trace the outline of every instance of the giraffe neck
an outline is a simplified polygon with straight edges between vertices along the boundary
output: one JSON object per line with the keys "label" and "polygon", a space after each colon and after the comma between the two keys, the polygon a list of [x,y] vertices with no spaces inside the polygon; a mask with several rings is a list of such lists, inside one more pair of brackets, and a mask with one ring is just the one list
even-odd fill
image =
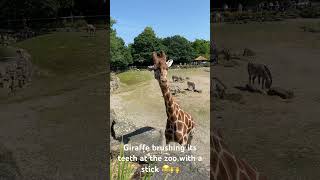
{"label": "giraffe neck", "polygon": [[174,111],[174,105],[173,107],[174,102],[173,95],[171,94],[168,81],[164,82],[159,81],[159,85],[164,99],[166,109],[167,117],[169,118]]}
{"label": "giraffe neck", "polygon": [[240,179],[257,180],[266,180],[266,177],[262,175],[251,166],[244,160],[242,159],[238,159],[228,148],[225,144],[220,136],[221,135],[216,134],[216,132],[213,132],[212,141],[213,139],[213,155],[211,161],[213,169],[212,173],[213,179],[218,180],[236,180]]}

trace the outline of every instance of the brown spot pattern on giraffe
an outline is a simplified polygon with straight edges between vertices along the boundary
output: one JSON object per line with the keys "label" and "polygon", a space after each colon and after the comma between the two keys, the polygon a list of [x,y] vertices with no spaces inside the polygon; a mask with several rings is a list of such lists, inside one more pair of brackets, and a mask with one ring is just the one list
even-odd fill
{"label": "brown spot pattern on giraffe", "polygon": [[233,157],[232,157],[228,154],[225,152],[224,151],[222,156],[223,160],[226,164],[226,168],[229,173],[231,177],[231,179],[236,179],[236,173],[232,172],[236,170],[237,170],[237,166],[235,161],[234,161]]}
{"label": "brown spot pattern on giraffe", "polygon": [[260,176],[259,172],[258,172],[244,160],[236,158],[227,148],[227,147],[220,136],[215,134],[214,134],[212,138],[213,146],[214,144],[213,150],[213,154],[211,160],[212,160],[211,164],[213,168],[213,178],[215,178],[215,180],[266,180],[266,176]]}
{"label": "brown spot pattern on giraffe", "polygon": [[217,176],[217,180],[227,180],[228,178],[228,176],[224,166],[223,165],[221,161],[219,161],[219,171],[216,173],[218,173]]}

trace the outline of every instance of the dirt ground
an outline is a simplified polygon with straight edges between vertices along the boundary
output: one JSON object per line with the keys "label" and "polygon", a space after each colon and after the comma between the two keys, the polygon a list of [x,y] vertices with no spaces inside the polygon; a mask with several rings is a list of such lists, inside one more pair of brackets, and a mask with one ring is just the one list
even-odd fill
{"label": "dirt ground", "polygon": [[320,179],[320,123],[319,119],[320,113],[320,86],[319,82],[320,52],[320,34],[304,32],[298,27],[307,24],[320,22],[314,19],[304,20],[287,20],[289,21],[259,24],[257,23],[236,25],[226,24],[216,24],[211,26],[214,40],[218,47],[229,47],[236,52],[248,47],[258,54],[253,61],[266,64],[270,68],[273,78],[273,86],[293,90],[295,97],[290,100],[284,100],[278,97],[240,91],[234,86],[244,86],[248,81],[247,68],[247,61],[236,60],[240,65],[233,67],[214,66],[211,70],[214,75],[218,77],[227,85],[229,93],[236,93],[242,96],[242,103],[225,100],[219,100],[215,102],[216,111],[212,112],[215,126],[222,128],[224,137],[228,145],[237,156],[245,159],[272,180],[315,179]]}
{"label": "dirt ground", "polygon": [[[140,83],[127,85],[122,83],[120,89],[113,94],[111,94],[111,106],[117,114],[127,119],[138,127],[143,127],[148,126],[160,130],[160,129],[164,131],[167,119],[164,102],[158,82],[153,77],[152,72],[137,71],[136,73],[142,73],[148,76],[147,80]],[[195,119],[197,125],[192,143],[193,145],[197,146],[198,151],[196,151],[196,155],[202,156],[204,159],[204,164],[207,170],[209,170],[210,144],[210,138],[208,135],[210,132],[210,97],[210,81],[209,77],[210,75],[209,68],[198,68],[196,69],[170,69],[169,72],[168,77],[170,81],[173,74],[178,76],[187,77],[196,84],[196,89],[201,89],[203,93],[191,92],[186,92],[186,94],[179,94],[176,98],[183,109],[191,114]],[[178,82],[174,83],[183,89],[187,88],[186,80],[183,84]]]}
{"label": "dirt ground", "polygon": [[69,81],[53,80],[34,80],[32,85],[23,90],[18,91],[15,96],[7,98],[2,97],[0,103],[0,143],[12,151],[16,159],[22,175],[25,180],[48,179],[102,179],[106,177],[107,173],[105,170],[105,144],[103,143],[106,135],[106,120],[105,89],[104,85],[105,77],[105,73],[82,81],[78,80]]}
{"label": "dirt ground", "polygon": [[[98,30],[95,36],[90,37],[84,32],[55,32],[35,37],[12,45],[14,47],[19,47],[27,50],[31,55],[35,71],[30,85],[22,89],[17,89],[16,94],[8,96],[7,92],[0,87],[0,146],[4,146],[13,153],[24,180],[53,179],[104,179],[110,173],[106,171],[106,146],[105,142],[107,129],[106,92],[105,82],[106,78],[105,66],[106,48],[105,31]],[[0,47],[0,57],[5,55],[6,48]]]}

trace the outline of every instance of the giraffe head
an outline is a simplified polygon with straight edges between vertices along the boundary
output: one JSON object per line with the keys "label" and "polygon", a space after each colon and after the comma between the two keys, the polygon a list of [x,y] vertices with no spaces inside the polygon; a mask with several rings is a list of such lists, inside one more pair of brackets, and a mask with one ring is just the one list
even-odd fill
{"label": "giraffe head", "polygon": [[164,52],[162,50],[160,53],[160,56],[158,56],[157,52],[154,52],[152,53],[153,61],[154,64],[153,65],[148,67],[149,70],[153,70],[154,71],[154,75],[155,79],[159,81],[160,82],[167,82],[167,78],[168,68],[172,65],[173,61],[174,60],[170,60],[166,61],[166,56]]}

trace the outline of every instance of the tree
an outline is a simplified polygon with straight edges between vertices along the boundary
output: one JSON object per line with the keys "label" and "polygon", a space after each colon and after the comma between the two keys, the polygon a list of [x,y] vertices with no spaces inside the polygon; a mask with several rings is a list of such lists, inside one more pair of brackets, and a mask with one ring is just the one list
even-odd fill
{"label": "tree", "polygon": [[75,15],[93,15],[97,14],[100,15],[105,14],[106,10],[106,1],[100,0],[89,0],[91,1],[85,0],[0,0],[0,19],[8,20],[7,19],[14,20],[12,19],[33,18],[46,18],[48,17],[53,18],[57,16],[57,15],[62,16],[69,16],[71,13]]}
{"label": "tree", "polygon": [[202,56],[208,59],[209,59],[210,49],[210,42],[206,40],[200,39],[196,39],[193,43],[192,41],[192,46],[195,51],[197,57],[198,56]]}
{"label": "tree", "polygon": [[177,63],[188,63],[193,59],[194,59],[196,54],[189,41],[185,38],[181,36],[177,35],[174,36],[170,37],[168,37],[163,39],[163,43],[166,47],[167,48],[167,52],[168,58],[174,59],[173,60]]}
{"label": "tree", "polygon": [[165,47],[162,45],[161,40],[162,39],[157,38],[155,33],[151,27],[146,27],[143,32],[136,37],[134,38],[134,42],[132,45],[132,56],[136,64],[142,64],[146,65],[151,63],[150,62],[152,59],[152,52],[155,51],[165,50]]}
{"label": "tree", "polygon": [[115,20],[111,19],[110,20],[111,29],[110,32],[110,50],[111,60],[110,65],[111,63],[111,69],[115,70],[116,69],[124,69],[128,67],[128,65],[132,63],[132,58],[131,53],[129,48],[125,46],[125,44],[122,38],[116,36],[116,30],[112,28],[112,24],[113,26],[116,22]]}

